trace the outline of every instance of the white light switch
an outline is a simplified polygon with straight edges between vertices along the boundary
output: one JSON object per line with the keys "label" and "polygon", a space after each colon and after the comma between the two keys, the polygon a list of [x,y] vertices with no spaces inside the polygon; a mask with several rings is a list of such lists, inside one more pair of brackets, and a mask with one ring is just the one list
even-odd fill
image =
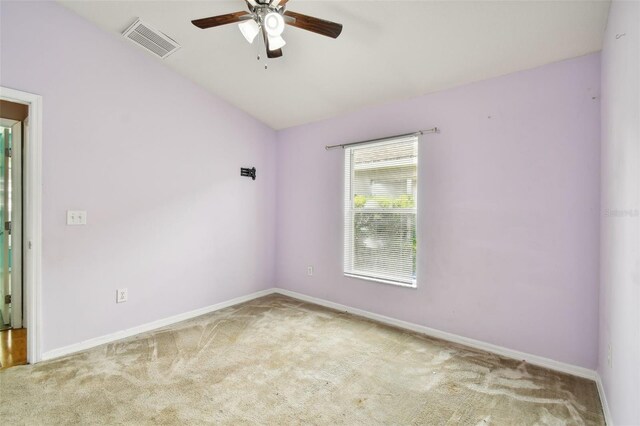
{"label": "white light switch", "polygon": [[87,225],[87,212],[82,210],[67,210],[67,225]]}

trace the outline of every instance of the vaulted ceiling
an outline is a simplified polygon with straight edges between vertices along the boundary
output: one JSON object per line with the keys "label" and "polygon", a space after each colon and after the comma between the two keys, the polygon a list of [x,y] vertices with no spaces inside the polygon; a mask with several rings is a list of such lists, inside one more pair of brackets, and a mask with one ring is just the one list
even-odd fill
{"label": "vaulted ceiling", "polygon": [[[243,0],[207,1],[159,1],[137,0],[103,1],[76,1],[62,0],[62,4],[116,37],[138,17],[179,42],[183,48],[161,62],[275,129],[281,129],[341,114],[369,105],[398,100],[534,67],[600,50],[610,1],[536,1],[362,1],[352,0],[330,1],[292,0],[287,4],[290,10],[342,23],[345,29],[336,40],[288,26],[283,35],[287,42],[282,58],[268,60],[266,71],[264,57],[258,62],[258,43],[248,44],[235,24],[203,30],[191,25],[190,20],[247,9]],[[122,38],[122,42],[132,49],[138,48]]]}

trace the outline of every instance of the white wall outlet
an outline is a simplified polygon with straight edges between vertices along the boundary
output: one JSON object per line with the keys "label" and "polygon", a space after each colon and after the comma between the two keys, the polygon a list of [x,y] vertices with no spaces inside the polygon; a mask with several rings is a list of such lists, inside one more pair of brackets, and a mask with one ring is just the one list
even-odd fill
{"label": "white wall outlet", "polygon": [[307,269],[307,274],[308,276],[312,276],[313,274],[313,266],[308,266]]}
{"label": "white wall outlet", "polygon": [[607,362],[608,367],[612,368],[612,349],[611,344],[608,344]]}
{"label": "white wall outlet", "polygon": [[87,225],[87,212],[83,210],[67,210],[67,225]]}
{"label": "white wall outlet", "polygon": [[128,289],[126,288],[122,289],[117,289],[117,294],[116,303],[123,303],[127,301],[128,297]]}

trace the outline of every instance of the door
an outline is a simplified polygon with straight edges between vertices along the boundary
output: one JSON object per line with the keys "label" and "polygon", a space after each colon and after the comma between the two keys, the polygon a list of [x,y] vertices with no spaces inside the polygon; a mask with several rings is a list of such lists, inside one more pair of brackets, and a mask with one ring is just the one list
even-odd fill
{"label": "door", "polygon": [[1,282],[0,287],[0,329],[11,328],[11,285],[9,272],[10,268],[9,236],[5,228],[5,223],[10,214],[9,210],[10,188],[8,176],[9,172],[5,150],[9,148],[11,141],[11,127],[0,127],[1,132],[0,137],[0,278]]}
{"label": "door", "polygon": [[11,328],[20,328],[22,324],[22,251],[21,240],[22,220],[22,195],[21,138],[22,126],[20,122],[10,122],[3,120],[3,125],[0,129],[0,281],[0,329]]}

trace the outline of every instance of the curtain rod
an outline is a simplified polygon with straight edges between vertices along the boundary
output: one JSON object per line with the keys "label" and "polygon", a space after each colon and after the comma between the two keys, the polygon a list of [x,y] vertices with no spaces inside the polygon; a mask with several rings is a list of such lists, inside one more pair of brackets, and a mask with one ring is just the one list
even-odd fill
{"label": "curtain rod", "polygon": [[421,130],[416,132],[404,134],[369,140],[343,144],[329,145],[325,146],[325,149],[328,150],[336,148],[344,148],[348,146],[363,144],[367,143],[380,142],[397,138],[405,137],[414,136],[431,133],[440,133],[440,129],[437,127],[425,130]]}

